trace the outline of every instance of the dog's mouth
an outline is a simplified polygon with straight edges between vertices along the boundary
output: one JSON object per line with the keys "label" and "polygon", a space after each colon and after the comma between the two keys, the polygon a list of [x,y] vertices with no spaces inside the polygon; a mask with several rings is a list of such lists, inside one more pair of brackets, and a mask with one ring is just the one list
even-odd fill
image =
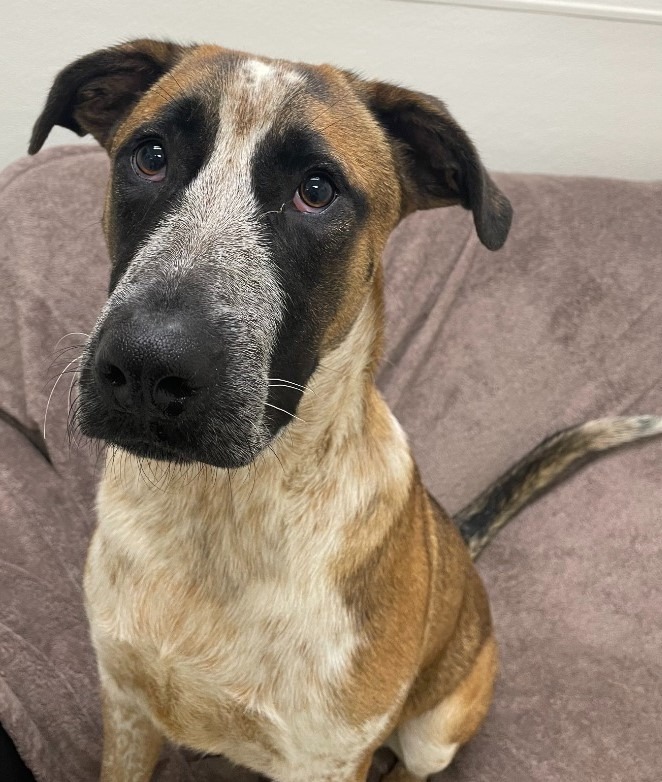
{"label": "dog's mouth", "polygon": [[187,433],[168,430],[162,427],[154,427],[151,432],[141,424],[129,419],[120,413],[95,415],[81,411],[79,418],[81,431],[85,436],[103,441],[107,446],[120,448],[140,458],[182,464],[188,464],[197,462],[220,468],[237,468],[250,464],[271,439],[268,434],[258,437],[256,433],[252,437],[239,426],[232,432],[214,434],[207,425],[190,425]]}
{"label": "dog's mouth", "polygon": [[150,420],[140,415],[105,407],[95,388],[81,389],[81,402],[78,416],[81,433],[90,438],[100,440],[112,447],[117,447],[140,458],[184,464],[197,462],[220,468],[236,468],[248,465],[267,444],[272,436],[265,424],[253,419],[232,415],[231,411],[211,404],[206,408],[201,408],[198,415],[174,424],[168,421]]}
{"label": "dog's mouth", "polygon": [[[95,351],[90,351],[81,368],[78,422],[82,434],[128,452],[138,458],[182,464],[200,463],[219,468],[238,468],[250,464],[271,442],[281,428],[293,419],[303,387],[295,388],[279,383],[272,389],[258,374],[249,381],[235,382],[232,374],[224,383],[200,389],[179,405],[170,400],[161,407],[144,400],[145,393],[123,398],[123,386],[108,386],[107,377],[100,377]],[[245,378],[250,368],[244,366],[237,376]]]}

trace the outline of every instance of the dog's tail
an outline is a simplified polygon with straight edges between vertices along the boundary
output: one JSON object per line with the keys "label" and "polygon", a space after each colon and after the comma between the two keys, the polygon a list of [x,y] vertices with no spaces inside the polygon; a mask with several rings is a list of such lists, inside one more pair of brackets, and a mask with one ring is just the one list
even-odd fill
{"label": "dog's tail", "polygon": [[472,558],[476,559],[495,534],[523,508],[555,484],[604,452],[638,440],[662,434],[662,416],[637,416],[633,417],[614,417],[595,420],[563,430],[549,437],[523,458],[455,516],[455,521],[468,545]]}

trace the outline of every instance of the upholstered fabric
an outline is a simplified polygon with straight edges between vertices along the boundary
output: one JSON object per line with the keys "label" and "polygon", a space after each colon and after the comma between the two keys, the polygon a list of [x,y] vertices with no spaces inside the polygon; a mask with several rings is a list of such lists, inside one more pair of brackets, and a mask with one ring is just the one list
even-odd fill
{"label": "upholstered fabric", "polygon": [[[388,346],[379,383],[408,434],[428,486],[450,511],[456,510],[540,439],[565,425],[612,413],[662,413],[662,184],[502,174],[496,179],[512,201],[517,215],[506,248],[492,254],[478,244],[469,214],[455,208],[411,215],[394,235],[386,252]],[[0,182],[0,719],[39,782],[91,782],[98,771],[101,738],[96,673],[82,605],[81,570],[94,521],[93,490],[98,453],[93,446],[69,447],[66,425],[71,374],[65,374],[51,397],[43,445],[44,413],[54,377],[75,355],[85,336],[103,300],[108,268],[99,224],[108,164],[101,150],[82,146],[52,149],[11,166]],[[491,596],[502,665],[495,703],[482,731],[440,778],[453,782],[567,782],[571,780],[659,782],[662,765],[662,468],[662,440],[634,446],[608,456],[573,477],[520,515],[487,550],[479,565]],[[160,782],[240,780],[246,773],[212,757],[204,759],[170,748],[154,777]]]}

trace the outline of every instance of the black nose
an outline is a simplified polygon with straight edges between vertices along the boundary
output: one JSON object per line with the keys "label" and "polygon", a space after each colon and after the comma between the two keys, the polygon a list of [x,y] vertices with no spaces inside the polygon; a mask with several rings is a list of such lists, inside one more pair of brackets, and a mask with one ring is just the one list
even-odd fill
{"label": "black nose", "polygon": [[111,406],[146,416],[173,419],[179,417],[192,407],[210,381],[211,368],[208,358],[194,325],[188,323],[184,314],[157,314],[140,311],[117,314],[107,325],[98,343],[95,359],[95,371],[99,388]]}

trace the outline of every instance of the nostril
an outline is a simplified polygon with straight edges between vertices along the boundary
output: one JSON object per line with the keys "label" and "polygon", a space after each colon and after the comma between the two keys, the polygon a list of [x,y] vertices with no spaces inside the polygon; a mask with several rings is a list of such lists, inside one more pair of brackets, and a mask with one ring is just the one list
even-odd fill
{"label": "nostril", "polygon": [[110,385],[117,388],[126,385],[127,380],[125,375],[120,368],[112,364],[108,364],[102,371],[101,369],[101,374]]}
{"label": "nostril", "polygon": [[193,395],[194,390],[184,378],[172,376],[163,378],[156,383],[154,393],[161,395],[165,398],[176,399],[183,399]]}
{"label": "nostril", "polygon": [[119,405],[121,410],[127,410],[132,407],[134,403],[131,379],[131,375],[117,365],[110,362],[103,358],[98,357],[96,367],[97,378],[101,389],[114,405]]}
{"label": "nostril", "polygon": [[168,376],[159,380],[155,385],[153,391],[153,398],[156,405],[168,416],[173,417],[180,415],[183,411],[187,400],[194,395],[195,390],[186,379],[174,376]]}

